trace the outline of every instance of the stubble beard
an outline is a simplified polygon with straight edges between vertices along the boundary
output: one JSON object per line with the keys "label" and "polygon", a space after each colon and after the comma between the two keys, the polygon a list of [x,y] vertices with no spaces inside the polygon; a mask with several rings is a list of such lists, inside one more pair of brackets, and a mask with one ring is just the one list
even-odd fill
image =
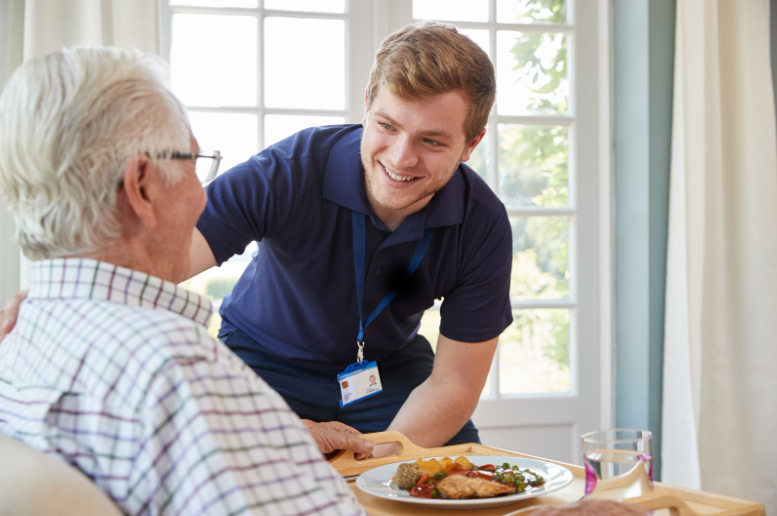
{"label": "stubble beard", "polygon": [[379,174],[385,174],[380,163],[376,160],[367,164],[363,153],[361,157],[364,171],[367,197],[369,201],[385,209],[397,211],[402,211],[407,209],[425,199],[434,195],[447,185],[458,167],[457,165],[446,179],[439,184],[433,185],[430,189],[423,192],[412,200],[399,206],[394,206],[383,204],[374,193],[374,188],[373,181],[371,177],[369,165],[372,165],[372,169]]}

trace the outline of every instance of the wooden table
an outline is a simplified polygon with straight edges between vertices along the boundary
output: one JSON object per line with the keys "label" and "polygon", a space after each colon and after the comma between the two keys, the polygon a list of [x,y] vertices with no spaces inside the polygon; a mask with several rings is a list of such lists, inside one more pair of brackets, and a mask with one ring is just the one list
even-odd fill
{"label": "wooden table", "polygon": [[[549,494],[494,508],[456,511],[437,509],[384,499],[367,494],[356,487],[354,479],[349,482],[360,502],[370,516],[404,515],[411,516],[457,515],[472,514],[487,516],[505,515],[537,505],[561,505],[579,500],[584,494],[585,472],[581,466],[568,464],[474,443],[429,449],[416,446],[401,434],[394,432],[383,432],[364,436],[377,443],[397,442],[404,448],[400,455],[355,461],[353,455],[342,452],[329,460],[344,477],[351,477],[378,466],[405,460],[436,456],[483,455],[510,456],[544,460],[565,466],[574,474],[574,480],[569,486]],[[656,481],[653,494],[631,500],[647,510],[655,509],[654,516],[674,515],[687,516],[713,514],[717,516],[765,516],[765,508],[761,503],[668,485]]]}

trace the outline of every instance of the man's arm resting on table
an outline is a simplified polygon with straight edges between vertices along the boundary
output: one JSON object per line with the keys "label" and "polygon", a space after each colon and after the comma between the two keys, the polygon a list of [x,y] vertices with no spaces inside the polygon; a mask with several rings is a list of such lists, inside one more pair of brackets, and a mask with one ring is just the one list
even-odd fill
{"label": "man's arm resting on table", "polygon": [[499,337],[479,343],[468,343],[452,340],[440,334],[438,341],[433,370],[429,378],[415,389],[408,398],[392,422],[388,429],[401,432],[417,445],[425,447],[442,446],[456,434],[472,415],[476,407],[486,380]]}

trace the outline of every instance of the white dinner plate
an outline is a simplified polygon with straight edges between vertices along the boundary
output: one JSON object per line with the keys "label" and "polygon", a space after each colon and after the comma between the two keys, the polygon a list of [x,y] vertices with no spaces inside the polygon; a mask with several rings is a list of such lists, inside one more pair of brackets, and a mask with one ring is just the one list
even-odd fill
{"label": "white dinner plate", "polygon": [[[522,469],[528,468],[545,478],[545,484],[539,487],[533,488],[529,487],[525,492],[500,497],[481,499],[451,500],[410,497],[408,490],[399,489],[393,479],[400,462],[377,467],[361,474],[356,481],[357,487],[367,493],[377,497],[395,501],[421,505],[431,506],[442,509],[466,509],[495,507],[514,503],[562,489],[573,480],[573,474],[563,466],[540,460],[505,456],[474,456],[466,455],[467,459],[475,465],[480,466],[488,464],[499,466],[507,462]],[[403,461],[411,464],[416,460]],[[459,455],[450,457],[454,460]],[[438,460],[444,457],[433,457]]]}

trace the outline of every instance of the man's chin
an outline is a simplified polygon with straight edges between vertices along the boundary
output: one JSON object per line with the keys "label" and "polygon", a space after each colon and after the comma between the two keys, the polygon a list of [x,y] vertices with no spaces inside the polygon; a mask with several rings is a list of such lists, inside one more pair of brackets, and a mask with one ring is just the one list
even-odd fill
{"label": "man's chin", "polygon": [[403,211],[411,208],[414,204],[418,203],[419,199],[410,200],[394,199],[383,199],[379,197],[374,197],[375,201],[381,208],[394,211]]}

